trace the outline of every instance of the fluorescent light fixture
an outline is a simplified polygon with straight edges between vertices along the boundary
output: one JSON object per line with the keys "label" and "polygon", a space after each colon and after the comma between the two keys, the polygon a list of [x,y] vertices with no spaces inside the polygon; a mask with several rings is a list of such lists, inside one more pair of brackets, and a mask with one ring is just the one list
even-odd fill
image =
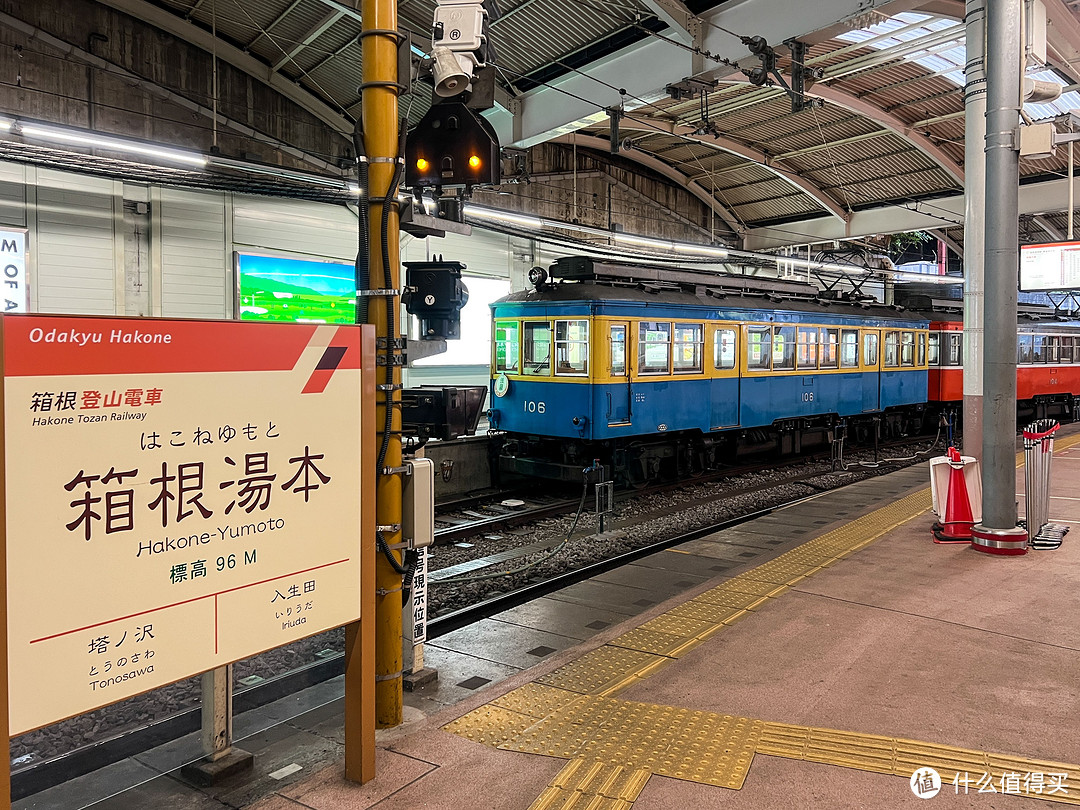
{"label": "fluorescent light fixture", "polygon": [[119,152],[128,152],[158,159],[164,161],[200,167],[205,167],[208,161],[206,157],[197,153],[155,146],[125,139],[102,136],[95,134],[48,126],[20,123],[18,133],[22,136],[83,146],[106,149]]}
{"label": "fluorescent light fixture", "polygon": [[468,204],[464,209],[465,215],[471,218],[486,219],[538,229],[543,228],[544,222],[541,218],[509,212],[476,207]]}
{"label": "fluorescent light fixture", "polygon": [[722,258],[726,258],[730,255],[728,250],[722,248],[711,246],[675,242],[674,247],[677,252]]}
{"label": "fluorescent light fixture", "polygon": [[614,232],[610,235],[615,241],[640,246],[671,251],[675,248],[671,241],[661,240],[629,234]]}

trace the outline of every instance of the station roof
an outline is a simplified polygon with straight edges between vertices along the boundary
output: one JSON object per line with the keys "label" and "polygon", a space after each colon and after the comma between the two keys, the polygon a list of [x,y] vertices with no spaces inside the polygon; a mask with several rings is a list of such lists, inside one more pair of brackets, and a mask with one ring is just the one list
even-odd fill
{"label": "station roof", "polygon": [[[550,140],[577,143],[579,147],[609,150],[608,108],[621,108],[621,158],[672,180],[706,202],[749,247],[763,247],[875,232],[886,211],[907,212],[903,226],[954,232],[959,225],[954,201],[963,191],[963,125],[964,3],[959,0],[813,0],[503,0],[490,27],[498,64],[497,108],[488,114],[504,145],[528,146]],[[200,47],[270,85],[345,136],[360,113],[360,12],[352,0],[99,0]],[[782,70],[790,64],[783,42],[792,37],[810,44],[808,65],[824,68],[824,77],[809,90],[825,106],[796,113],[782,88],[752,86],[741,70],[757,63],[741,39],[759,35],[778,48]],[[1074,85],[1080,78],[1080,13],[1070,0],[1047,0],[1050,63],[1043,77],[1067,88],[1057,104],[1027,106],[1032,119],[1052,117],[1080,103]],[[401,0],[398,22],[414,33],[417,50],[428,51],[434,0]],[[1040,183],[1061,176],[1065,165],[1064,149],[1055,158],[1022,161],[1022,182]],[[421,84],[401,102],[413,122],[427,110],[431,89]],[[683,100],[672,99],[664,87],[690,79],[708,90]]]}

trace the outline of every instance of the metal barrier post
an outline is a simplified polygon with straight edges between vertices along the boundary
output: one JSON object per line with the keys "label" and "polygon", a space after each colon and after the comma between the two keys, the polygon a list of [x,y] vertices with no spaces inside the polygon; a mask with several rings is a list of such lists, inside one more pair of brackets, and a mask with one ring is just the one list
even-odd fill
{"label": "metal barrier post", "polygon": [[1049,523],[1050,477],[1053,452],[1054,435],[1061,426],[1054,420],[1038,420],[1027,427],[1023,432],[1025,455],[1025,478],[1026,524],[1030,547],[1034,549],[1054,549],[1059,547],[1068,529],[1066,525]]}

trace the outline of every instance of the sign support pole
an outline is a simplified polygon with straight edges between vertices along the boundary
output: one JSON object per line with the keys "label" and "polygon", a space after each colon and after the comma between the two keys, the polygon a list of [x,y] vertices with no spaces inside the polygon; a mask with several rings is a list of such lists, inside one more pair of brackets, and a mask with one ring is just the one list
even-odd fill
{"label": "sign support pole", "polygon": [[[348,780],[363,784],[375,777],[375,730],[376,726],[375,669],[375,584],[376,580],[375,515],[369,501],[365,501],[361,525],[360,572],[361,621],[345,626],[345,684],[344,707],[345,747],[345,775]],[[374,491],[375,463],[375,412],[369,404],[375,402],[375,367],[374,326],[363,325],[361,399],[364,404],[361,413],[361,487],[366,499]]]}
{"label": "sign support pole", "polygon": [[4,730],[3,743],[0,747],[0,810],[11,810],[10,731],[9,708],[8,644],[7,552],[6,467],[5,401],[4,323],[0,318],[0,604],[4,615],[0,623],[0,725]]}

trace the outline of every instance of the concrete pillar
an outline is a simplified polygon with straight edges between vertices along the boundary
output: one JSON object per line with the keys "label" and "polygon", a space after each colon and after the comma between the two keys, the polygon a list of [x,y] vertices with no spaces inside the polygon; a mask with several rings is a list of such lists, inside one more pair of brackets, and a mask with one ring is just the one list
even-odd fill
{"label": "concrete pillar", "polygon": [[986,70],[987,80],[985,211],[985,292],[983,378],[984,382],[984,418],[982,466],[983,506],[982,523],[973,530],[973,547],[981,551],[998,554],[1024,554],[1027,548],[1026,532],[1016,528],[1015,446],[1016,440],[1017,277],[1019,256],[1018,221],[1018,194],[1019,168],[1018,133],[1021,98],[1021,4],[1017,2],[990,2],[987,8]]}
{"label": "concrete pillar", "polygon": [[986,133],[985,14],[984,0],[966,0],[965,126],[965,167],[964,267],[963,398],[963,451],[981,460],[983,427],[983,384],[982,361],[983,348],[984,242],[985,168],[984,142]]}

